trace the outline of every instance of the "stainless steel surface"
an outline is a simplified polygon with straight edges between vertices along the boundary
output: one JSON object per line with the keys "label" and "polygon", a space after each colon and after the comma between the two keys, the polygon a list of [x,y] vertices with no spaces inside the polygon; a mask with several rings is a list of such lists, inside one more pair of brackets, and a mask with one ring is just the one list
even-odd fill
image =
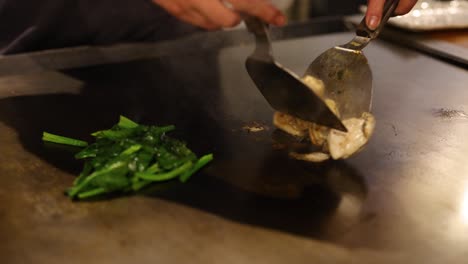
{"label": "stainless steel surface", "polygon": [[260,19],[248,16],[244,16],[244,20],[250,32],[254,33],[255,39],[255,51],[249,56],[248,56],[245,63],[247,71],[256,85],[268,102],[275,110],[295,116],[305,120],[340,130],[346,131],[346,129],[338,117],[334,114],[320,97],[316,95],[314,91],[295,74],[283,66],[274,59],[268,28]]}
{"label": "stainless steel surface", "polygon": [[[320,263],[466,263],[468,236],[468,167],[466,160],[468,149],[468,121],[465,114],[468,110],[468,71],[424,55],[377,40],[366,49],[374,75],[374,113],[377,119],[376,131],[367,148],[350,160],[309,166],[289,159],[276,141],[282,135],[276,133],[271,124],[272,111],[247,75],[243,63],[253,46],[243,45],[217,50],[209,49],[196,55],[166,56],[147,60],[78,69],[51,75],[16,75],[0,77],[0,180],[0,263],[33,263],[37,264],[72,263]],[[174,183],[148,190],[138,195],[103,201],[73,203],[61,193],[73,180],[80,166],[67,150],[55,149],[41,143],[40,134],[43,130],[86,138],[90,132],[114,123],[119,113],[145,123],[176,124],[179,137],[184,138],[199,153],[214,151],[216,158],[212,165],[185,184]],[[299,73],[308,67],[308,57],[319,55],[324,48],[342,43],[353,35],[341,33],[275,42],[276,57],[291,69]],[[254,120],[270,129],[250,134],[242,128]]]}
{"label": "stainless steel surface", "polygon": [[383,9],[383,15],[380,24],[375,30],[371,30],[366,23],[366,18],[364,17],[356,29],[356,36],[346,44],[337,46],[327,50],[315,59],[308,67],[304,75],[313,77],[322,80],[325,86],[325,92],[324,96],[331,99],[335,102],[342,119],[354,117],[360,117],[365,112],[371,112],[372,90],[372,73],[362,49],[366,47],[371,40],[377,38],[380,32],[398,5],[399,0],[386,0]]}

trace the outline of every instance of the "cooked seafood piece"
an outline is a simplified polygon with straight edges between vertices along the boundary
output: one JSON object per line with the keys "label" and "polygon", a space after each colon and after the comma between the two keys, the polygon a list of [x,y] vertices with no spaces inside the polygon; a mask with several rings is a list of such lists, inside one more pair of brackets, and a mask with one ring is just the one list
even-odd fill
{"label": "cooked seafood piece", "polygon": [[302,79],[316,95],[320,97],[335,115],[339,117],[339,109],[338,109],[335,101],[326,97],[325,94],[325,87],[323,81],[312,76],[308,75],[303,78]]}
{"label": "cooked seafood piece", "polygon": [[327,98],[323,101],[325,101],[325,103],[332,112],[338,117],[340,117],[340,113],[335,101],[331,99]]}
{"label": "cooked seafood piece", "polygon": [[308,135],[311,143],[321,148],[321,152],[317,152],[301,154],[297,153],[290,153],[291,156],[297,159],[314,162],[320,162],[326,160],[330,157],[334,159],[345,159],[360,151],[368,141],[374,130],[376,122],[374,116],[370,113],[365,113],[359,118],[352,118],[343,120],[343,123],[349,132],[345,132],[301,120],[292,116],[276,112],[274,120],[275,126],[288,133],[295,136],[304,137],[308,131]]}
{"label": "cooked seafood piece", "polygon": [[309,75],[302,78],[302,81],[306,83],[315,93],[318,96],[322,98],[324,97],[325,93],[325,89],[323,81],[312,76]]}
{"label": "cooked seafood piece", "polygon": [[329,132],[330,132],[330,128],[325,126],[323,126],[313,123],[309,126],[309,138],[312,144],[321,147],[323,147],[327,141]]}
{"label": "cooked seafood piece", "polygon": [[[276,112],[273,118],[274,125],[285,132],[298,137],[304,137],[308,136],[312,144],[321,147],[321,152],[303,153],[290,152],[290,156],[299,160],[303,160],[313,162],[321,162],[330,158],[337,159],[345,159],[360,151],[368,141],[374,130],[376,122],[374,116],[370,113],[363,113],[361,117],[356,117],[342,120],[343,125],[347,128],[348,132],[341,131],[302,120],[287,114]],[[330,109],[336,116],[340,117],[340,113],[335,101],[325,97],[325,90],[324,83],[319,79],[307,75],[303,80],[318,96],[322,98]]]}
{"label": "cooked seafood piece", "polygon": [[329,159],[331,155],[321,152],[303,153],[305,154],[295,152],[291,152],[290,155],[292,157],[298,160],[308,161],[309,162],[322,162]]}
{"label": "cooked seafood piece", "polygon": [[305,137],[307,134],[307,132],[311,123],[292,116],[290,115],[279,112],[275,112],[273,119],[273,122],[276,127],[286,132],[287,133],[297,137]]}
{"label": "cooked seafood piece", "polygon": [[364,113],[363,113],[361,118],[365,120],[363,131],[364,131],[364,135],[368,140],[371,136],[375,128],[376,122],[375,117],[370,113],[366,112]]}
{"label": "cooked seafood piece", "polygon": [[348,158],[352,155],[360,151],[367,142],[372,134],[375,127],[375,118],[369,113],[364,113],[361,118],[353,118],[347,119],[343,121],[344,126],[347,128],[348,132],[338,131],[340,130],[331,129],[327,139],[328,147],[330,155],[334,159],[344,159]]}

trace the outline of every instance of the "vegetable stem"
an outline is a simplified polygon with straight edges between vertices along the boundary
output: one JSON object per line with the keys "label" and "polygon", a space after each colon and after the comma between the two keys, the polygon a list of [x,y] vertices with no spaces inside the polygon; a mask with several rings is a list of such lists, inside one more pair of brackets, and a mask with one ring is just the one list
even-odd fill
{"label": "vegetable stem", "polygon": [[80,184],[85,178],[86,177],[89,175],[92,170],[93,169],[91,164],[89,162],[85,162],[83,169],[79,176],[74,180],[73,184],[76,185]]}
{"label": "vegetable stem", "polygon": [[127,164],[126,162],[122,161],[118,161],[103,169],[98,171],[96,171],[91,174],[83,180],[82,179],[81,183],[71,189],[70,190],[68,194],[71,198],[75,196],[87,185],[95,178],[111,172],[126,166]]}
{"label": "vegetable stem", "polygon": [[169,180],[176,177],[180,174],[191,168],[193,164],[190,160],[179,167],[169,172],[165,173],[156,174],[142,173],[136,173],[136,176],[142,179],[152,181],[162,181]]}
{"label": "vegetable stem", "polygon": [[135,182],[133,183],[132,188],[135,191],[137,191],[141,189],[151,183],[152,183],[152,181],[146,180],[141,180],[137,182]]}
{"label": "vegetable stem", "polygon": [[121,156],[128,156],[138,151],[142,148],[142,146],[138,144],[134,144],[136,145],[133,145],[125,150],[119,155]]}
{"label": "vegetable stem", "polygon": [[155,174],[155,173],[160,171],[159,165],[158,163],[154,163],[154,164],[147,168],[145,172],[146,173],[151,174]]}
{"label": "vegetable stem", "polygon": [[159,130],[161,133],[165,133],[175,130],[175,126],[173,125],[167,125],[169,126],[160,127]]}
{"label": "vegetable stem", "polygon": [[43,141],[44,141],[61,144],[73,146],[84,147],[88,146],[88,143],[80,140],[67,137],[61,136],[46,132],[43,132],[43,138],[42,136]]}
{"label": "vegetable stem", "polygon": [[107,192],[106,189],[102,188],[97,188],[95,189],[78,194],[78,198],[80,199],[84,199],[99,195]]}
{"label": "vegetable stem", "polygon": [[180,175],[179,179],[181,182],[185,182],[195,173],[203,167],[208,163],[213,160],[213,154],[208,154],[201,157],[190,170],[188,170],[182,174]]}

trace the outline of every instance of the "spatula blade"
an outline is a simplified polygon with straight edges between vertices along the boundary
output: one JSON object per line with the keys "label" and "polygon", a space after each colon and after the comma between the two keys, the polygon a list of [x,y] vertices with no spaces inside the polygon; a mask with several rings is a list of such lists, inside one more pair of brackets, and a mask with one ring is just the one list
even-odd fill
{"label": "spatula blade", "polygon": [[310,75],[323,81],[325,85],[325,96],[335,101],[340,115],[343,119],[361,116],[363,112],[369,112],[371,108],[372,96],[372,73],[366,57],[359,51],[347,50],[339,47],[335,47],[328,50],[315,59],[308,68],[305,75]]}
{"label": "spatula blade", "polygon": [[271,107],[278,111],[295,116],[304,120],[343,131],[347,131],[341,121],[313,91],[293,73],[288,70],[277,63],[270,61],[261,60],[249,57],[246,61],[246,67],[247,71],[254,82]]}

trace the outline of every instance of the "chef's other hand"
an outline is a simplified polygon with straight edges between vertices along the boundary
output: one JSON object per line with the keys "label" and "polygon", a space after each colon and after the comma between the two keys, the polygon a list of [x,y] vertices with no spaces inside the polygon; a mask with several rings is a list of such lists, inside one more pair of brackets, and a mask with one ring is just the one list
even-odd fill
{"label": "chef's other hand", "polygon": [[229,27],[233,27],[240,23],[241,19],[238,12],[242,12],[259,18],[267,23],[279,26],[285,25],[286,19],[284,14],[271,4],[270,0],[228,0],[233,9],[228,8],[221,0],[151,0],[156,4],[162,7],[169,13],[183,21],[205,29],[212,30]]}
{"label": "chef's other hand", "polygon": [[[368,6],[366,16],[366,22],[368,27],[372,30],[376,29],[380,23],[382,17],[383,7],[386,0],[368,0]],[[395,15],[402,15],[408,13],[414,6],[418,0],[400,0],[398,6],[395,11]]]}

